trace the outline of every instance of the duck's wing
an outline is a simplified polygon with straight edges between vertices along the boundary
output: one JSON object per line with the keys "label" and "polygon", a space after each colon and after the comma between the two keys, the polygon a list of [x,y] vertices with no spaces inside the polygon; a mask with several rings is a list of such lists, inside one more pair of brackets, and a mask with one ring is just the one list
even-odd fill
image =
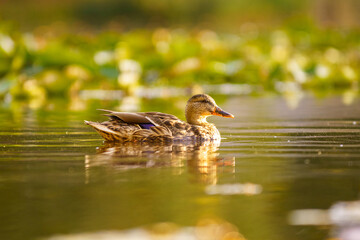
{"label": "duck's wing", "polygon": [[182,121],[173,115],[159,112],[137,112],[139,113],[131,112],[118,112],[109,110],[99,109],[99,110],[107,112],[106,116],[110,117],[113,120],[117,120],[120,122],[132,124],[138,124],[141,128],[145,129],[149,129],[152,127],[159,126],[163,126],[163,123],[167,121]]}
{"label": "duck's wing", "polygon": [[151,123],[144,115],[140,113],[128,112],[118,112],[109,110],[101,109],[97,109],[106,112],[108,113],[103,115],[110,117],[111,119],[118,120],[125,123]]}
{"label": "duck's wing", "polygon": [[181,120],[175,116],[168,114],[157,112],[150,112],[146,113],[139,113],[141,114],[145,114],[148,119],[155,123],[159,126],[166,128],[171,134],[173,137],[178,138],[190,137],[194,135],[194,131],[192,131],[192,128],[190,124],[185,122]]}
{"label": "duck's wing", "polygon": [[[107,134],[114,135],[113,130],[118,135],[123,139],[132,139],[140,141],[146,140],[147,141],[165,141],[172,138],[181,138],[194,136],[196,134],[191,125],[181,120],[175,116],[169,114],[158,112],[140,112],[136,113],[132,112],[119,112],[100,109],[107,113],[103,115],[107,116],[111,119],[107,122],[100,123],[103,127],[98,127],[93,123],[86,123],[93,127],[104,136]],[[106,130],[108,129],[112,130],[111,132]]]}

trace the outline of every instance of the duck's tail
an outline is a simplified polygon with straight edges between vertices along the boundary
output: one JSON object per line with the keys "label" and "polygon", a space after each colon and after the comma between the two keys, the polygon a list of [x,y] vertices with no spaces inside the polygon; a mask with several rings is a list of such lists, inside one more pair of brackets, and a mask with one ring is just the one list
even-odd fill
{"label": "duck's tail", "polygon": [[102,124],[97,122],[87,121],[85,119],[84,123],[90,126],[96,130],[106,141],[122,141],[126,140],[123,135],[122,135],[119,133],[112,130],[106,126]]}

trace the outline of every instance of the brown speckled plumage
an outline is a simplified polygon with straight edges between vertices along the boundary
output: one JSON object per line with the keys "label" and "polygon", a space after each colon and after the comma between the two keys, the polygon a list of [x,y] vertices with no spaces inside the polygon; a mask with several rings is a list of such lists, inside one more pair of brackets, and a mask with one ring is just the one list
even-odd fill
{"label": "brown speckled plumage", "polygon": [[88,121],[84,122],[92,127],[107,141],[130,141],[165,142],[172,141],[176,139],[203,140],[220,140],[220,134],[215,125],[207,122],[205,117],[212,115],[234,118],[231,114],[225,112],[219,108],[211,97],[205,94],[198,94],[190,98],[186,107],[186,114],[187,122],[182,121],[173,115],[157,112],[128,113],[122,112],[118,112],[107,110],[101,110],[107,112],[106,116],[110,117],[109,121],[100,123]]}

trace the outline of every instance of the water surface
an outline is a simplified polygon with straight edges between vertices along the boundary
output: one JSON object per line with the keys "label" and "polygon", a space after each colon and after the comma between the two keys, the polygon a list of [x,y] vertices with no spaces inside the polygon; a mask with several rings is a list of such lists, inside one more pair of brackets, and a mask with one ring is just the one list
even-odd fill
{"label": "water surface", "polygon": [[[177,227],[194,226],[202,219],[220,219],[233,225],[247,239],[327,239],[333,235],[334,226],[294,226],[289,224],[288,217],[293,210],[310,208],[325,209],[340,201],[353,201],[358,199],[360,186],[360,101],[356,99],[346,106],[340,96],[319,99],[309,96],[301,100],[296,107],[277,95],[262,98],[244,97],[229,97],[218,102],[221,107],[235,115],[236,119],[209,118],[218,126],[223,138],[221,145],[191,145],[141,146],[129,144],[118,147],[104,144],[98,134],[83,124],[83,120],[104,120],[95,109],[81,112],[62,110],[39,110],[3,108],[0,113],[1,124],[0,129],[0,239],[30,239],[49,238],[56,235],[69,236],[82,233],[96,233],[100,231],[136,229],[162,222],[174,223]],[[236,184],[250,184],[250,188],[233,193],[219,190],[215,193],[210,191],[208,186],[240,186]],[[164,110],[176,114],[182,111],[173,107],[163,107],[159,105],[145,105],[141,110]],[[172,102],[173,106],[183,106],[184,98],[180,104]]]}

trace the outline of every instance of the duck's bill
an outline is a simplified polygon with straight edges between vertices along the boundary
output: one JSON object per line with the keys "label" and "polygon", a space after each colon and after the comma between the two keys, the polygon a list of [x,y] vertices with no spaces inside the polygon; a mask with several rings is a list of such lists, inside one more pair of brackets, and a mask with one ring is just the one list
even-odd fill
{"label": "duck's bill", "polygon": [[221,108],[217,107],[216,108],[214,112],[212,112],[212,115],[220,116],[222,117],[229,118],[233,118],[235,117],[231,114],[227,112],[222,110]]}

